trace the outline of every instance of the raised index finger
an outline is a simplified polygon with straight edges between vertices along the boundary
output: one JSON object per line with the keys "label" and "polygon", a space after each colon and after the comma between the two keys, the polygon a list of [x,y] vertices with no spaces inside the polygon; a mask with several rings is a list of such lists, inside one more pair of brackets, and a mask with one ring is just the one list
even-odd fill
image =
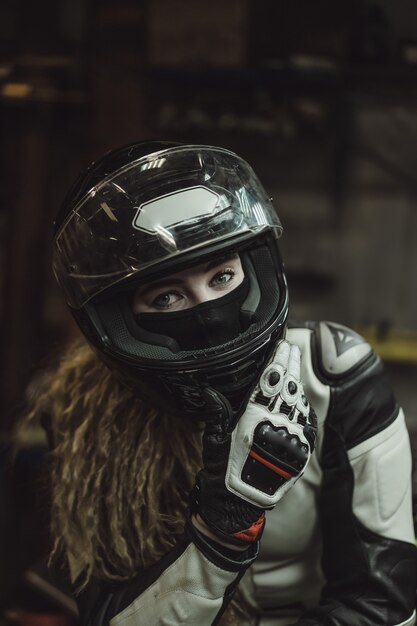
{"label": "raised index finger", "polygon": [[291,349],[290,344],[286,340],[282,340],[278,345],[272,361],[270,365],[279,365],[285,370],[287,370]]}
{"label": "raised index finger", "polygon": [[300,381],[301,375],[301,355],[299,347],[296,345],[291,345],[290,350],[288,361],[287,371],[287,375],[292,376],[295,380]]}

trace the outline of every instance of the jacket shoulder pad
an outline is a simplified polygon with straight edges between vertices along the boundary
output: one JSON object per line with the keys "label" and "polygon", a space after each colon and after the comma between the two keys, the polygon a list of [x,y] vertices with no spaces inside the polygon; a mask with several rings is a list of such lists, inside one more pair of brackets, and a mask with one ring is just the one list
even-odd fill
{"label": "jacket shoulder pad", "polygon": [[360,369],[371,360],[372,362],[377,358],[371,347],[362,336],[345,326],[332,322],[326,321],[322,321],[315,324],[315,331],[313,334],[313,342],[315,343],[316,361],[320,373],[327,379],[337,379],[343,376],[344,377]]}

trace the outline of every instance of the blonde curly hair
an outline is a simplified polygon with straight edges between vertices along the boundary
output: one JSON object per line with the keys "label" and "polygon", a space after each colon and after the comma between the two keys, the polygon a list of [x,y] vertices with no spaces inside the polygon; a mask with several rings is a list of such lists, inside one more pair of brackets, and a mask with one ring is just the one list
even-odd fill
{"label": "blonde curly hair", "polygon": [[[196,474],[201,466],[201,427],[194,421],[162,413],[121,385],[84,340],[77,340],[65,351],[56,368],[49,373],[31,408],[26,423],[45,412],[51,417],[53,448],[51,452],[51,527],[53,542],[52,558],[64,552],[77,564],[80,574],[77,580],[77,590],[82,590],[92,578],[121,581],[131,579],[139,569],[148,567],[157,561],[172,548],[183,531],[188,497]],[[221,621],[222,626],[238,624],[243,615],[236,602],[232,602]]]}

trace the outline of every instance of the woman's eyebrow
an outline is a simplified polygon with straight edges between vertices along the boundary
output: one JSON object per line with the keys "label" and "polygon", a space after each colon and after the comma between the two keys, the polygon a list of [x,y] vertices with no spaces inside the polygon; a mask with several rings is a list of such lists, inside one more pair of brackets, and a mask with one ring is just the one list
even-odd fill
{"label": "woman's eyebrow", "polygon": [[220,265],[225,262],[238,258],[238,256],[235,252],[231,252],[231,253],[226,254],[215,259],[209,262],[208,263],[205,268],[205,271],[208,271]]}

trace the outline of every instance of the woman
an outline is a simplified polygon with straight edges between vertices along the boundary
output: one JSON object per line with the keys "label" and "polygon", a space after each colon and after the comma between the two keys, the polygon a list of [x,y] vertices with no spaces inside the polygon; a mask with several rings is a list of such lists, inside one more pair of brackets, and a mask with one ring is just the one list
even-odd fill
{"label": "woman", "polygon": [[50,412],[53,443],[53,525],[56,555],[67,561],[82,621],[94,625],[229,624],[390,626],[414,624],[415,552],[411,507],[409,442],[403,416],[386,381],[380,361],[363,339],[342,325],[323,322],[293,326],[288,323],[288,291],[277,244],[282,228],[271,201],[249,165],[232,152],[215,147],[145,142],[117,150],[92,165],[75,184],[57,218],[54,245],[54,272],[86,340],[68,352],[34,410]]}

